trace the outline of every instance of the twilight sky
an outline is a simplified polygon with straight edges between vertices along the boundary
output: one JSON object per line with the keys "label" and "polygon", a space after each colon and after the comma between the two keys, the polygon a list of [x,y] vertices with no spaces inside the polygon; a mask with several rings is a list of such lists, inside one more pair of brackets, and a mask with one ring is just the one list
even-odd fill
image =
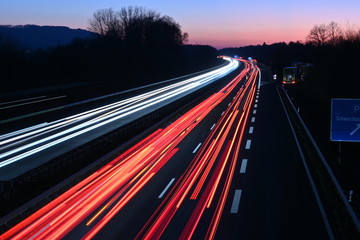
{"label": "twilight sky", "polygon": [[285,41],[304,41],[311,28],[316,24],[329,23],[334,20],[343,27],[360,27],[360,0],[274,0],[258,0],[254,1],[246,0],[180,0],[176,1],[166,0],[0,0],[0,25],[22,25],[27,24],[67,26],[73,28],[80,28],[87,29],[88,21],[96,10],[111,7],[117,10],[125,6],[141,6],[158,12],[164,15],[168,15],[181,25],[183,31],[188,32],[190,36],[190,44],[208,44],[218,48],[227,47],[235,47],[253,44],[271,43]]}

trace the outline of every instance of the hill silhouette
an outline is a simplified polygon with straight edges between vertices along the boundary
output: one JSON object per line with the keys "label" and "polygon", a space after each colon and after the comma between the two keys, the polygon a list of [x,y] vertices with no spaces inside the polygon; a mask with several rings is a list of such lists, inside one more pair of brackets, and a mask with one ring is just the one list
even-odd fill
{"label": "hill silhouette", "polygon": [[6,39],[16,42],[18,46],[23,48],[30,49],[37,49],[41,48],[44,49],[58,46],[62,45],[66,45],[70,43],[76,39],[85,39],[94,37],[96,34],[92,32],[86,30],[80,29],[72,29],[68,27],[62,26],[48,26],[26,25],[0,25],[0,36]]}

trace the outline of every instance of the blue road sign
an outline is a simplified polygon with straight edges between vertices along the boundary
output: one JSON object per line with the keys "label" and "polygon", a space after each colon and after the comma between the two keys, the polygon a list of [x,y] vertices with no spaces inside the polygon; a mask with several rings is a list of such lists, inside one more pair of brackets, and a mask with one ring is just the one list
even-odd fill
{"label": "blue road sign", "polygon": [[331,104],[331,124],[330,135],[331,141],[339,141],[356,142],[360,142],[360,99],[332,99]]}

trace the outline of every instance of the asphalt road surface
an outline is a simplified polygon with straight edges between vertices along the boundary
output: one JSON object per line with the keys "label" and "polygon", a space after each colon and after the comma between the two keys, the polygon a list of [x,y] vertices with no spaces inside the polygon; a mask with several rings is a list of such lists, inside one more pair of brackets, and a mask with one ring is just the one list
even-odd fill
{"label": "asphalt road surface", "polygon": [[[276,85],[272,83],[261,86],[258,102],[254,104],[247,128],[247,135],[245,136],[232,188],[234,197],[236,191],[241,191],[241,198],[237,213],[233,214],[228,211],[219,229],[218,239],[329,239],[323,220],[312,189],[307,176],[296,144],[283,108],[276,90]],[[250,149],[246,149],[246,143],[249,139],[251,143]],[[229,198],[227,206],[231,206],[233,199]]]}
{"label": "asphalt road surface", "polygon": [[[56,120],[42,123],[12,132],[0,135],[0,179],[5,181],[25,173],[47,162],[108,133],[125,125],[133,121],[197,90],[219,79],[238,67],[237,61],[228,59],[228,64],[222,67],[211,71],[187,78],[181,81],[169,82],[166,86],[118,101],[109,103],[105,105]],[[10,102],[10,106],[40,101],[48,99],[44,98],[30,99],[23,103],[17,102]]]}
{"label": "asphalt road surface", "polygon": [[244,69],[239,76],[222,89],[167,126],[158,130],[54,201],[6,233],[2,237],[7,239],[12,236],[16,239],[55,239],[59,238],[68,239],[327,239],[328,237],[318,206],[310,185],[289,125],[274,84],[263,84],[259,90],[261,74],[259,68],[244,60]]}

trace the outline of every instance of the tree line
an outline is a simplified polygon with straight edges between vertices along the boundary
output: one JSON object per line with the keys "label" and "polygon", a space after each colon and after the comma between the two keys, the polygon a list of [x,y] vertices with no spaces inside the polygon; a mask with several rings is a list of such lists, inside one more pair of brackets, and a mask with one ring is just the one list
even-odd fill
{"label": "tree line", "polygon": [[88,39],[77,39],[70,44],[46,49],[26,49],[19,45],[15,40],[0,34],[0,69],[2,82],[1,93],[10,91],[76,82],[93,82],[107,84],[112,89],[122,90],[198,71],[218,64],[222,60],[217,59],[217,50],[211,46],[191,45],[186,45],[189,35],[181,30],[181,26],[170,17],[141,7],[127,7],[116,11],[111,8],[96,11],[89,20],[89,29],[97,33],[97,37]]}
{"label": "tree line", "polygon": [[[360,165],[358,158],[358,143],[341,142],[341,146],[342,152],[340,156],[339,151],[339,142],[330,142],[330,127],[331,99],[336,98],[349,98],[360,99],[360,83],[358,70],[360,63],[360,29],[355,27],[342,27],[337,23],[331,22],[327,24],[316,24],[310,29],[305,42],[298,42],[266,44],[234,48],[226,48],[219,51],[224,55],[236,55],[244,57],[252,57],[269,66],[273,73],[277,74],[278,82],[282,79],[283,67],[292,66],[299,62],[312,64],[309,78],[297,85],[285,86],[296,107],[299,107],[300,114],[310,131],[336,176],[342,186],[345,186],[344,190],[353,189],[355,193],[360,191],[360,178],[358,172]],[[355,209],[360,209],[360,197],[354,197],[352,203]],[[339,157],[341,157],[341,163],[339,166]]]}
{"label": "tree line", "polygon": [[101,35],[115,38],[126,41],[127,44],[156,45],[180,45],[188,41],[188,33],[182,33],[180,25],[177,23],[170,17],[166,15],[162,16],[162,15],[152,10],[148,10],[142,7],[133,7],[131,6],[126,8],[124,7],[117,11],[111,8],[107,9],[102,9],[95,12],[89,22],[89,30],[97,33]]}
{"label": "tree line", "polygon": [[319,46],[329,45],[336,46],[346,43],[360,43],[360,29],[348,27],[345,29],[337,23],[332,21],[328,24],[316,24],[310,31],[307,37],[307,43]]}
{"label": "tree line", "polygon": [[[296,85],[284,86],[293,100],[296,107],[299,107],[301,116],[305,122],[337,178],[346,189],[352,189],[356,192],[360,191],[360,180],[358,172],[360,165],[358,158],[358,143],[342,143],[341,166],[338,162],[339,155],[338,148],[338,142],[330,142],[330,125],[331,103],[331,98],[360,98],[360,83],[358,70],[360,63],[360,30],[356,28],[343,28],[338,24],[333,21],[328,24],[324,24],[316,25],[310,30],[305,42],[275,43],[269,45],[265,43],[261,45],[222,49],[221,53],[225,55],[236,55],[246,57],[252,57],[269,66],[273,73],[277,74],[278,81],[281,81],[283,68],[300,62],[311,64],[310,76],[302,82]],[[352,203],[358,210],[360,205],[360,198],[354,198]]]}
{"label": "tree line", "polygon": [[305,116],[307,111],[309,117],[314,124],[312,129],[318,136],[322,138],[321,142],[329,142],[330,103],[332,98],[360,98],[360,83],[358,75],[358,70],[360,63],[360,30],[356,28],[342,28],[337,23],[331,22],[332,23],[316,25],[310,30],[305,42],[298,42],[266,44],[234,48],[226,48],[219,51],[224,55],[236,55],[246,57],[252,57],[262,63],[267,65],[277,77],[278,81],[281,81],[284,67],[293,66],[298,63],[307,63],[311,64],[310,75],[305,81],[297,85],[290,87],[291,91],[297,91],[297,99],[301,99],[305,107],[301,109],[302,116]]}
{"label": "tree line", "polygon": [[272,71],[281,78],[283,68],[300,62],[313,64],[311,79],[303,84],[307,85],[316,91],[318,95],[326,95],[327,99],[331,96],[338,97],[359,97],[360,81],[357,80],[357,69],[359,65],[360,43],[360,29],[354,28],[343,28],[338,24],[333,21],[328,24],[315,25],[309,32],[306,38],[306,42],[293,42],[287,43],[283,42],[271,44],[262,43],[262,45],[248,46],[236,48],[227,48],[220,50],[220,53],[226,55],[236,55],[246,57],[252,57],[265,64],[271,67]]}

